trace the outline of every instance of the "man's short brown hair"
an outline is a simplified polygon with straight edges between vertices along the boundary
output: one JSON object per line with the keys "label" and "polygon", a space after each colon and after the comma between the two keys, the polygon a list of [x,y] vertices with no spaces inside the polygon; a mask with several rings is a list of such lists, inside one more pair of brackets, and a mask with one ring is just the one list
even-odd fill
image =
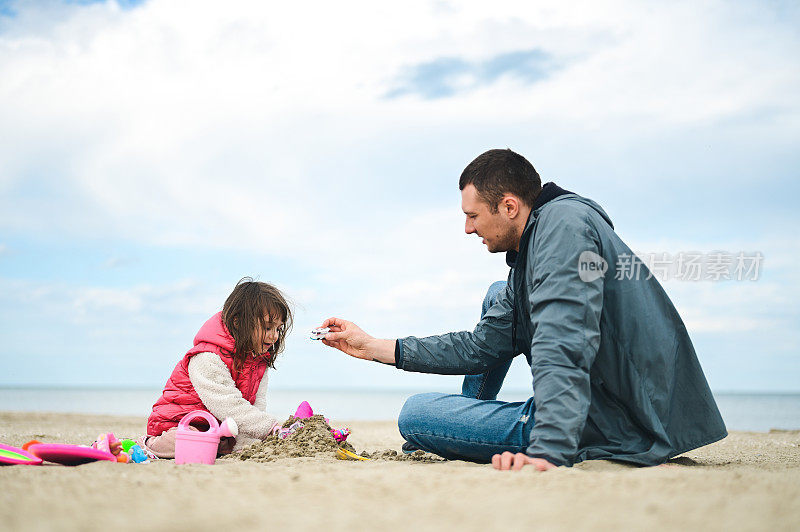
{"label": "man's short brown hair", "polygon": [[479,197],[488,204],[492,213],[498,212],[498,206],[505,194],[510,193],[516,196],[528,206],[532,208],[536,198],[541,190],[541,178],[529,161],[522,156],[509,149],[494,149],[485,152],[477,157],[465,168],[460,177],[459,184],[460,191],[471,183],[476,189]]}

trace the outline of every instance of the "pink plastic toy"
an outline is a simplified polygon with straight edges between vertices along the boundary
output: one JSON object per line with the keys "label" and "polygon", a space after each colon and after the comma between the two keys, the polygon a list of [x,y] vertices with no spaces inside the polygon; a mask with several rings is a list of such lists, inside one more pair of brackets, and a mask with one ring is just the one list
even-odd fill
{"label": "pink plastic toy", "polygon": [[276,433],[277,437],[281,439],[285,439],[287,438],[298,430],[304,428],[304,424],[300,421],[296,421],[290,426],[286,428],[279,428]]}
{"label": "pink plastic toy", "polygon": [[[306,401],[301,402],[296,411],[294,417],[300,419],[305,419],[310,418],[315,414],[310,404]],[[328,418],[324,418],[325,422],[328,423],[330,422]]]}
{"label": "pink plastic toy", "polygon": [[300,419],[305,419],[309,418],[313,416],[313,410],[310,405],[307,401],[301,402],[296,411],[294,417]]}
{"label": "pink plastic toy", "polygon": [[128,453],[124,452],[120,442],[113,433],[101,433],[92,445],[92,448],[112,454],[116,457],[117,461],[123,463],[129,463],[129,458]]}
{"label": "pink plastic toy", "polygon": [[340,443],[346,440],[350,433],[350,428],[344,428],[342,429],[331,429],[331,432],[335,440]]}
{"label": "pink plastic toy", "polygon": [[[301,402],[296,411],[294,417],[300,419],[306,419],[312,417],[314,414],[313,409],[307,401]],[[331,432],[335,440],[340,443],[346,440],[350,433],[349,428],[345,428],[341,429],[331,429]],[[293,430],[285,435],[279,435],[283,440],[295,431]],[[328,418],[324,418],[326,423],[330,423]],[[296,425],[294,424],[288,428],[291,429]],[[287,430],[286,428],[281,430]]]}
{"label": "pink plastic toy", "polygon": [[[205,411],[195,410],[185,415],[178,424],[176,436],[175,459],[176,464],[198,463],[205,464],[215,464],[220,437],[236,437],[238,433],[238,426],[232,418],[226,418],[220,425],[214,416]],[[209,427],[207,431],[203,432],[190,428],[190,422],[201,417],[208,423]]]}
{"label": "pink plastic toy", "polygon": [[46,461],[58,463],[65,465],[72,466],[102,460],[117,462],[117,457],[110,453],[86,446],[67,444],[51,444],[37,443],[29,446],[28,451],[32,454]]}
{"label": "pink plastic toy", "polygon": [[42,459],[35,456],[23,449],[3,444],[0,444],[0,465],[14,465],[18,464],[35,465],[42,465]]}

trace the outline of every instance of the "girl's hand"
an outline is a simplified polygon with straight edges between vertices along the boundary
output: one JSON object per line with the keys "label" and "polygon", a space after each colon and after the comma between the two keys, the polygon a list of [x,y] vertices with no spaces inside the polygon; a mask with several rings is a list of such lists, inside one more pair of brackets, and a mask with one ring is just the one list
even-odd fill
{"label": "girl's hand", "polygon": [[375,361],[394,365],[394,340],[385,340],[377,339],[367,334],[359,327],[353,323],[339,318],[332,317],[326,320],[320,327],[330,327],[330,331],[321,341],[326,345],[337,349],[356,358]]}

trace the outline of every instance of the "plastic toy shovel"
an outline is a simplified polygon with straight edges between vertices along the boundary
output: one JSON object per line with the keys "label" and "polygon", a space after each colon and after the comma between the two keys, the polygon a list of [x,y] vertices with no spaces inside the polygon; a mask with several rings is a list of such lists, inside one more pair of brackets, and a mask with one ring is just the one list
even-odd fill
{"label": "plastic toy shovel", "polygon": [[370,458],[363,457],[356,454],[343,448],[339,447],[336,452],[337,459],[342,460],[370,461]]}

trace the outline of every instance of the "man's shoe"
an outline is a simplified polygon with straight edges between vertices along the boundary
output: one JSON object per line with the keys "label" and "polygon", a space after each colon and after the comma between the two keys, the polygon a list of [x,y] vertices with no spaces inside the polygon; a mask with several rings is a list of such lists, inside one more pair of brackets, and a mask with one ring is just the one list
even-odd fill
{"label": "man's shoe", "polygon": [[420,449],[409,442],[407,441],[405,442],[404,442],[401,449],[404,454],[411,454]]}

